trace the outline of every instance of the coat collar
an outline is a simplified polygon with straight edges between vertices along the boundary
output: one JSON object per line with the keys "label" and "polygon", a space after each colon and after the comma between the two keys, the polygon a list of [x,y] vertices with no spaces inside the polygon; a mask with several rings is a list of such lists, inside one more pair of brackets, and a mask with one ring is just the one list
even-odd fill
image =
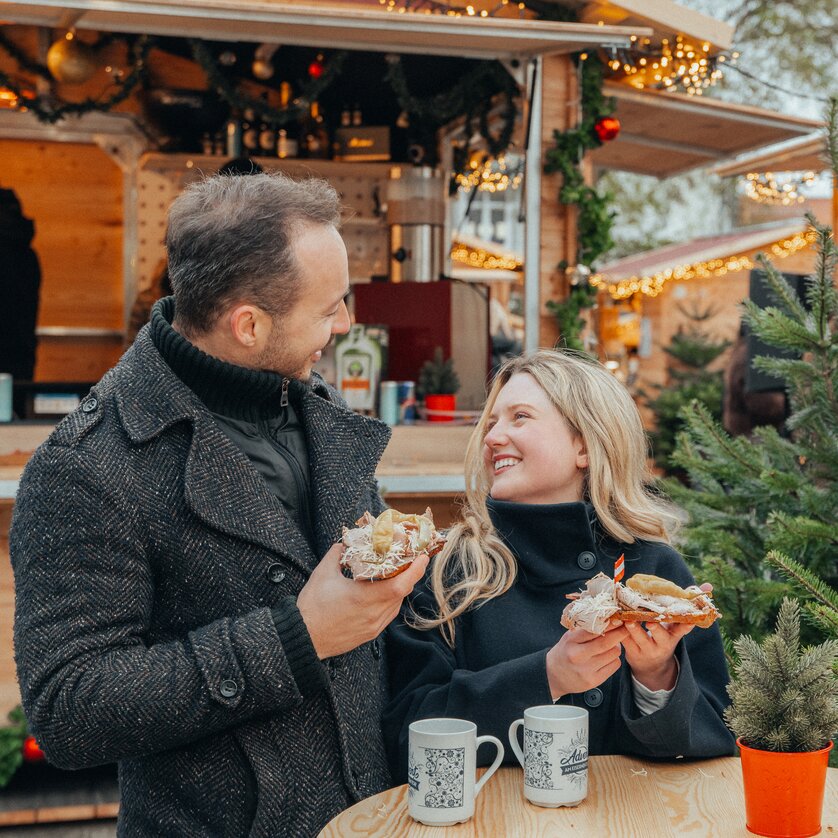
{"label": "coat collar", "polygon": [[329,547],[340,538],[342,525],[351,525],[363,496],[373,482],[375,469],[391,434],[385,424],[356,414],[332,401],[332,392],[317,375],[309,383],[293,382],[294,394],[299,400],[300,416],[307,435],[312,491],[316,556],[301,530],[275,497],[243,453],[220,430],[201,401],[171,370],[155,347],[145,326],[121,363],[122,385],[117,388],[116,399],[122,423],[133,444],[145,444],[177,423],[187,421],[192,425],[192,436],[185,469],[184,497],[195,514],[209,525],[232,536],[245,539],[282,554],[308,572]]}

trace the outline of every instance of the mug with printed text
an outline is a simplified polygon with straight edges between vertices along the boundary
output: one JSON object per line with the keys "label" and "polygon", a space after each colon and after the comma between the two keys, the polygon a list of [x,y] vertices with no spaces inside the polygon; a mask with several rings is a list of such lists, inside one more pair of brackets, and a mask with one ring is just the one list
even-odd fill
{"label": "mug with printed text", "polygon": [[[412,722],[409,727],[408,772],[408,806],[411,817],[425,825],[446,826],[465,821],[473,816],[476,796],[501,763],[504,755],[504,747],[498,739],[492,736],[477,736],[476,725],[470,721],[450,718],[438,718]],[[476,778],[476,754],[480,745],[489,741],[497,747],[496,759],[478,781]]]}
{"label": "mug with printed text", "polygon": [[[513,751],[524,769],[524,796],[535,805],[546,807],[576,806],[587,796],[588,774],[588,732],[589,718],[587,710],[570,706],[556,705],[544,705],[529,708],[524,711],[524,718],[514,721],[509,727],[509,740]],[[519,743],[517,729],[524,725],[523,751]]]}

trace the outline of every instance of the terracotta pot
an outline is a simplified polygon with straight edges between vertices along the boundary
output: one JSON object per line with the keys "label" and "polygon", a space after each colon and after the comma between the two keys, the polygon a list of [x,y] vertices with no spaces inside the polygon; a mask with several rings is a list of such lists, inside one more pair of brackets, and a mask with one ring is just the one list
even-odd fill
{"label": "terracotta pot", "polygon": [[753,833],[772,838],[806,838],[820,833],[824,792],[829,752],[833,746],[832,741],[823,749],[810,752],[774,752],[750,748],[737,739],[740,750],[744,787],[747,830]]}
{"label": "terracotta pot", "polygon": [[[456,408],[456,396],[453,394],[430,394],[425,397],[425,406],[428,411],[454,411]],[[453,421],[454,417],[453,413],[447,415],[443,413],[441,414],[429,414],[427,417],[429,422],[446,422]]]}

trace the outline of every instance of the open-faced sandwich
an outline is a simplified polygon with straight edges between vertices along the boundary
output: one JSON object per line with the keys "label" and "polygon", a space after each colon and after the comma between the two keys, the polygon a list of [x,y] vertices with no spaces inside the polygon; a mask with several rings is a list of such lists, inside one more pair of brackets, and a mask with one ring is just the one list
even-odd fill
{"label": "open-faced sandwich", "polygon": [[650,574],[637,574],[629,578],[624,585],[601,573],[588,581],[585,590],[580,593],[567,595],[572,601],[565,607],[561,621],[566,628],[581,628],[593,634],[604,634],[612,620],[641,622],[688,623],[705,629],[721,616],[709,595],[696,586],[683,588],[668,580]]}
{"label": "open-faced sandwich", "polygon": [[342,540],[345,548],[341,560],[341,566],[350,572],[354,579],[374,581],[390,578],[406,570],[416,557],[423,553],[433,556],[442,549],[446,539],[435,529],[432,513],[428,507],[424,514],[404,514],[393,509],[386,510],[376,518],[367,511],[356,523],[355,529],[344,528]]}

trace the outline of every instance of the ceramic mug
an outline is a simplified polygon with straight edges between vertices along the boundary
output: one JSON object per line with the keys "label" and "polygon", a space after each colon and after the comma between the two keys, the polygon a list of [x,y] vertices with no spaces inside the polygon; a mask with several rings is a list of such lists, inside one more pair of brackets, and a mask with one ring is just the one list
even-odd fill
{"label": "ceramic mug", "polygon": [[[524,795],[533,804],[544,807],[576,806],[586,797],[588,773],[588,735],[589,715],[587,710],[565,705],[544,705],[525,709],[524,718],[513,722],[509,729],[509,740],[513,751],[524,769]],[[524,725],[524,749],[519,745],[517,729]]]}
{"label": "ceramic mug", "polygon": [[[473,816],[475,798],[487,781],[498,768],[504,756],[504,745],[494,736],[477,736],[476,725],[470,721],[450,718],[438,718],[417,721],[410,724],[408,758],[408,806],[411,817],[423,824],[435,826],[446,826],[465,821]],[[476,781],[476,753],[480,745],[489,741],[498,748],[495,760],[480,779]]]}

